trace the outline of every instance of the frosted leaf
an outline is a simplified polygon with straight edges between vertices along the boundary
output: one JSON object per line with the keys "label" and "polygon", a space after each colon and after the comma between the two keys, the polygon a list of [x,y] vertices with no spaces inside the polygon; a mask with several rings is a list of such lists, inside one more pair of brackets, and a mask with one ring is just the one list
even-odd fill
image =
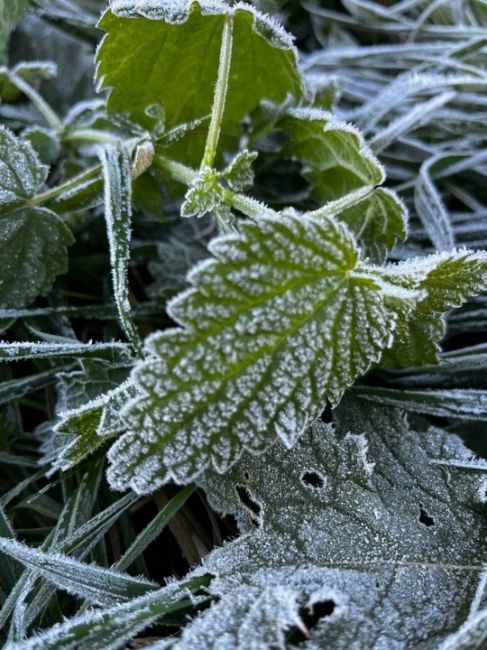
{"label": "frosted leaf", "polygon": [[27,546],[14,540],[0,537],[0,550],[20,562],[27,568],[42,576],[57,587],[95,604],[107,606],[127,601],[157,589],[157,585],[144,579],[135,578],[124,573],[84,563],[52,550],[48,552]]}
{"label": "frosted leaf", "polygon": [[99,424],[97,428],[97,432],[98,436],[112,436],[122,432],[125,428],[125,424],[122,415],[123,409],[130,400],[136,397],[137,391],[130,379],[128,379],[110,392],[102,410]]}
{"label": "frosted leaf", "polygon": [[376,259],[384,259],[397,238],[404,238],[406,234],[406,208],[394,193],[379,187],[385,180],[384,170],[357,130],[350,125],[336,120],[333,115],[320,109],[302,108],[284,110],[283,106],[268,109],[276,113],[274,128],[283,132],[287,139],[280,151],[281,156],[298,160],[304,165],[303,173],[311,184],[315,198],[326,204],[319,213],[332,214],[347,224],[357,237],[368,255]]}
{"label": "frosted leaf", "polygon": [[132,379],[141,394],[125,409],[124,417],[129,431],[110,448],[109,480],[114,488],[148,492],[172,478],[182,482],[190,480],[212,462],[219,471],[225,471],[245,449],[260,454],[278,438],[290,446],[323,409],[327,399],[336,404],[347,386],[368,369],[392,341],[398,311],[379,285],[355,270],[360,257],[353,238],[345,227],[329,217],[319,220],[300,215],[283,218],[261,218],[258,222],[242,224],[242,233],[217,238],[209,245],[216,258],[199,264],[188,276],[194,287],[170,302],[168,312],[183,328],[156,333],[148,341],[149,359],[135,368]]}
{"label": "frosted leaf", "polygon": [[437,362],[440,349],[439,343],[445,332],[444,314],[450,308],[459,307],[471,297],[487,290],[487,253],[463,250],[441,253],[423,258],[409,260],[394,266],[385,267],[383,275],[387,280],[400,287],[409,288],[415,287],[426,292],[425,297],[418,302],[414,310],[398,324],[396,340],[392,349],[385,354],[383,365],[411,366]]}
{"label": "frosted leaf", "polygon": [[181,216],[186,217],[190,217],[195,216],[200,218],[211,212],[219,214],[223,211],[229,214],[229,208],[225,205],[223,190],[218,183],[219,175],[215,170],[208,168],[201,171],[197,178],[193,181],[186,193],[184,202],[181,208]]}
{"label": "frosted leaf", "polygon": [[29,4],[28,0],[3,0],[0,4],[0,62],[3,62],[6,57],[5,51],[7,47],[10,34],[14,28]]}
{"label": "frosted leaf", "polygon": [[68,357],[97,358],[107,359],[115,363],[124,363],[131,366],[133,358],[128,344],[118,342],[98,343],[81,343],[77,342],[69,343],[23,342],[8,343],[6,342],[0,342],[0,361],[9,361],[30,359],[51,358]]}
{"label": "frosted leaf", "polygon": [[[190,123],[211,113],[220,49],[220,38],[225,20],[231,15],[233,22],[232,59],[222,132],[235,145],[241,119],[256,108],[263,97],[278,102],[284,100],[288,93],[298,98],[303,94],[303,84],[292,39],[279,25],[248,4],[236,3],[232,6],[225,2],[177,2],[152,0],[130,1],[114,1],[100,21],[100,27],[107,32],[97,53],[99,88],[110,89],[107,106],[111,112],[128,112],[135,121],[150,129],[150,121],[145,111],[148,106],[158,103],[163,107],[168,131],[183,123]],[[195,133],[177,144],[178,160],[191,164],[199,164],[204,147],[204,128],[200,134]]]}
{"label": "frosted leaf", "polygon": [[57,65],[50,61],[21,61],[10,69],[3,66],[0,67],[0,96],[5,102],[14,103],[22,94],[22,92],[11,79],[12,75],[31,83],[39,79],[50,79],[56,76],[57,72]]}
{"label": "frosted leaf", "polygon": [[[126,335],[137,353],[141,353],[141,342],[132,318],[129,299],[128,268],[130,252],[132,205],[131,190],[131,170],[128,152],[125,148],[119,149],[113,146],[105,146],[99,154],[102,166],[104,182],[104,210],[109,246],[114,298],[121,324]],[[135,163],[137,165],[137,157]]]}
{"label": "frosted leaf", "polygon": [[33,197],[38,190],[42,187],[46,179],[48,170],[46,166],[41,164],[35,152],[29,144],[21,141],[12,133],[4,127],[0,127],[0,171],[2,178],[2,185],[0,191],[0,207],[4,209],[21,207],[25,206],[25,201]]}
{"label": "frosted leaf", "polygon": [[165,615],[188,606],[192,603],[197,604],[205,599],[200,596],[191,596],[189,590],[206,584],[208,580],[200,578],[166,586],[123,603],[107,608],[92,610],[56,625],[41,634],[17,643],[8,643],[4,650],[119,650],[127,647],[127,643],[141,631]]}
{"label": "frosted leaf", "polygon": [[254,174],[251,166],[259,154],[256,152],[251,152],[247,150],[240,151],[221,175],[223,179],[234,192],[241,192],[247,190],[253,186],[254,180]]}
{"label": "frosted leaf", "polygon": [[56,414],[80,407],[85,403],[97,397],[101,394],[120,385],[127,377],[129,370],[128,365],[100,359],[79,359],[76,369],[57,373],[57,391]]}
{"label": "frosted leaf", "polygon": [[[244,535],[209,554],[195,574],[209,573],[215,576],[208,590],[220,599],[186,626],[174,649],[249,650],[294,646],[311,650],[433,648],[466,621],[465,602],[473,599],[486,555],[485,519],[479,501],[484,476],[480,472],[435,466],[431,461],[441,456],[462,462],[472,457],[457,437],[433,427],[426,433],[413,430],[399,410],[370,406],[358,400],[346,400],[337,412],[337,428],[317,422],[291,451],[278,442],[269,453],[257,458],[245,454],[224,477],[212,471],[204,474],[200,480],[214,508],[236,516]],[[260,511],[260,523],[256,528],[248,503]]]}
{"label": "frosted leaf", "polygon": [[47,175],[47,168],[41,164],[33,148],[26,142],[21,141],[5,128],[0,127],[0,176],[2,180],[0,191],[0,308],[21,307],[31,302],[37,295],[47,293],[55,277],[67,270],[67,247],[74,241],[71,233],[59,216],[49,210],[33,206],[29,201],[43,185]]}
{"label": "frosted leaf", "polygon": [[455,245],[453,229],[450,223],[449,217],[438,190],[434,184],[431,175],[431,169],[434,165],[443,155],[431,157],[422,164],[415,182],[415,188],[414,201],[417,213],[430,239],[437,250],[441,251],[451,249]]}
{"label": "frosted leaf", "polygon": [[57,469],[66,470],[74,466],[83,460],[101,446],[108,438],[113,437],[125,429],[125,424],[121,416],[122,408],[131,398],[135,397],[136,391],[131,381],[127,380],[115,388],[102,394],[78,407],[60,414],[60,419],[53,429],[56,437],[65,441],[62,448],[58,450],[55,458],[52,462],[52,471]]}

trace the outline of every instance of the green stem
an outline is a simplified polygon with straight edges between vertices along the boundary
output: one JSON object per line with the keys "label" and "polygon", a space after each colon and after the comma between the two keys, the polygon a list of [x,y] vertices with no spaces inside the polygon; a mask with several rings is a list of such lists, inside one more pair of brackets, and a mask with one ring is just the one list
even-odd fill
{"label": "green stem", "polygon": [[79,129],[66,134],[63,138],[63,142],[83,142],[103,144],[109,144],[118,145],[121,139],[114,134],[109,132],[96,130],[97,129]]}
{"label": "green stem", "polygon": [[233,16],[227,16],[223,28],[217,80],[216,82],[210,123],[203,158],[201,164],[201,169],[208,167],[212,168],[217,150],[223,116],[225,108],[232,54],[233,36]]}
{"label": "green stem", "polygon": [[328,216],[332,216],[343,211],[344,210],[352,207],[372,194],[376,188],[375,186],[369,185],[353,191],[339,199],[331,201],[316,210],[308,213],[318,219]]}
{"label": "green stem", "polygon": [[225,202],[232,207],[238,210],[247,216],[252,219],[258,219],[264,217],[274,217],[279,218],[280,214],[254,198],[239,193],[235,193],[228,189],[224,189],[224,194]]}
{"label": "green stem", "polygon": [[[70,193],[70,197],[77,189],[81,190],[88,180],[101,179],[101,165],[96,165],[60,185],[45,191],[29,199],[24,199],[17,202],[6,205],[0,207],[0,217],[19,209],[37,206],[42,206],[57,199],[63,198],[63,195]],[[59,206],[50,206],[55,208]]]}
{"label": "green stem", "polygon": [[63,124],[61,120],[54,111],[34,88],[18,75],[11,73],[9,76],[9,81],[30,100],[44,118],[50,127],[59,132],[63,131]]}
{"label": "green stem", "polygon": [[171,178],[183,184],[188,186],[197,179],[199,175],[198,171],[181,163],[165,157],[157,153],[153,161],[155,165],[167,173],[168,173]]}
{"label": "green stem", "polygon": [[[237,193],[225,188],[223,191],[226,203],[252,219],[257,219],[263,216],[280,217],[279,213],[253,198],[243,194]],[[199,176],[198,171],[183,164],[167,158],[159,154],[154,157],[154,164],[167,173],[172,179],[188,186]]]}
{"label": "green stem", "polygon": [[43,205],[48,202],[59,198],[64,194],[74,191],[78,188],[82,188],[87,181],[97,178],[101,178],[101,165],[98,164],[92,167],[62,184],[37,195],[30,200],[30,204],[36,206]]}

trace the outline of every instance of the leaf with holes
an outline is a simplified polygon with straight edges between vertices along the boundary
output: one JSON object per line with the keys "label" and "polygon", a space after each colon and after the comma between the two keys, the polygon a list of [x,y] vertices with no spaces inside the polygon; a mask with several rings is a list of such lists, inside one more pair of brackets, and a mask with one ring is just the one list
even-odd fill
{"label": "leaf with holes", "polygon": [[209,471],[200,479],[214,508],[237,518],[243,536],[214,551],[195,572],[215,575],[208,591],[219,600],[190,623],[173,649],[232,647],[240,649],[296,646],[317,649],[438,647],[438,643],[463,624],[468,613],[464,603],[473,599],[487,554],[485,520],[480,509],[485,477],[481,472],[441,467],[430,462],[440,457],[460,461],[472,458],[460,439],[432,426],[426,432],[413,430],[399,410],[370,406],[356,399],[348,399],[336,412],[336,427],[318,422],[291,451],[279,442],[269,453],[257,458],[246,455],[224,476]]}

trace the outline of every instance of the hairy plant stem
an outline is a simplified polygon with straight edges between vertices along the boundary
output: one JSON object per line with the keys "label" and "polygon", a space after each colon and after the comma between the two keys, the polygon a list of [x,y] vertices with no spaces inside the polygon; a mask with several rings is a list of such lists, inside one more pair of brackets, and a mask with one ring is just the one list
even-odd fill
{"label": "hairy plant stem", "polygon": [[86,182],[90,180],[101,179],[101,164],[96,165],[68,180],[64,183],[35,196],[30,201],[31,205],[38,206],[42,205],[59,198],[64,194],[70,192],[74,192],[79,188],[83,187]]}
{"label": "hairy plant stem", "polygon": [[[250,218],[255,219],[265,216],[280,217],[279,213],[273,210],[264,204],[253,198],[240,193],[236,193],[224,187],[223,191],[225,202],[230,206],[238,210]],[[199,175],[198,171],[181,163],[165,157],[157,153],[154,158],[154,164],[167,173],[171,178],[188,186],[197,179]]]}
{"label": "hairy plant stem", "polygon": [[108,131],[102,131],[95,129],[87,129],[81,129],[75,130],[64,135],[63,140],[65,142],[86,142],[96,144],[111,144],[115,145],[119,144],[121,139],[114,134]]}
{"label": "hairy plant stem", "polygon": [[226,16],[223,28],[218,71],[212,108],[210,123],[203,156],[200,169],[212,168],[215,160],[226,101],[232,54],[233,38],[233,16]]}
{"label": "hairy plant stem", "polygon": [[63,124],[61,120],[55,112],[32,86],[19,76],[12,72],[9,76],[9,81],[30,100],[44,118],[48,125],[56,131],[61,132],[63,128]]}
{"label": "hairy plant stem", "polygon": [[[63,214],[63,196],[68,195],[65,199],[71,199],[77,192],[83,189],[88,181],[102,181],[102,175],[101,164],[96,164],[85,171],[57,186],[49,189],[28,200],[24,200],[0,208],[0,216],[7,214],[21,208],[46,205],[58,213]],[[222,188],[225,201],[229,206],[239,211],[251,219],[257,219],[263,216],[279,217],[279,213],[255,199],[244,194],[234,192],[227,188]],[[175,180],[189,187],[198,177],[200,171],[159,154],[154,154],[153,164]],[[120,139],[112,133],[93,129],[80,129],[65,136],[64,141],[121,144]],[[89,191],[94,196],[100,192],[100,188],[94,182]],[[128,141],[130,145],[136,146],[137,140],[133,139]],[[103,197],[100,193],[100,203]]]}
{"label": "hairy plant stem", "polygon": [[331,216],[355,205],[372,194],[376,187],[372,185],[368,185],[353,191],[337,200],[327,202],[325,205],[309,213],[311,215],[319,219],[327,216]]}

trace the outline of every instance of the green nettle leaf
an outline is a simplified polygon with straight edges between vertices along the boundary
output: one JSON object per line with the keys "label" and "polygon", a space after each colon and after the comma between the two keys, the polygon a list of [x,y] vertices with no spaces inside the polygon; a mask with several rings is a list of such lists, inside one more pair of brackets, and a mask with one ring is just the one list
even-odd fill
{"label": "green nettle leaf", "polygon": [[130,485],[136,492],[148,492],[169,479],[188,481],[212,461],[221,472],[228,468],[245,449],[261,453],[278,438],[290,446],[322,410],[327,399],[336,404],[347,387],[381,357],[382,350],[392,344],[399,303],[407,309],[417,293],[405,291],[398,297],[389,297],[385,283],[377,284],[371,276],[360,272],[358,248],[347,228],[329,217],[320,220],[309,217],[290,216],[282,219],[270,217],[242,224],[242,232],[213,240],[209,246],[216,258],[202,263],[191,272],[190,281],[195,286],[169,303],[169,313],[185,329],[170,329],[152,336],[148,345],[151,357],[137,367],[132,378],[141,393],[124,415],[129,430],[108,452],[112,464],[108,475],[113,488],[124,489]]}
{"label": "green nettle leaf", "polygon": [[440,349],[439,343],[445,333],[444,313],[450,308],[460,306],[471,297],[487,290],[487,253],[481,252],[458,251],[451,253],[446,252],[402,263],[395,268],[390,266],[384,270],[384,275],[388,280],[405,288],[416,288],[427,291],[424,297],[408,315],[398,323],[395,345],[384,355],[383,366],[414,366],[438,361]]}
{"label": "green nettle leaf", "polygon": [[[301,647],[309,650],[363,648],[435,648],[467,620],[476,623],[466,604],[474,598],[487,553],[485,520],[480,502],[485,498],[485,476],[480,471],[440,467],[432,462],[441,457],[462,462],[472,457],[458,437],[431,426],[427,432],[413,430],[399,410],[371,406],[357,400],[348,400],[337,412],[337,428],[317,422],[291,451],[279,442],[269,453],[257,458],[245,454],[226,476],[207,471],[201,481],[213,506],[220,512],[235,515],[244,535],[211,553],[194,573],[214,575],[208,591],[219,599],[186,626],[173,649],[254,648]],[[448,647],[482,647],[444,645]]]}
{"label": "green nettle leaf", "polygon": [[230,189],[236,192],[241,192],[247,190],[253,186],[254,182],[254,174],[252,169],[252,165],[259,153],[251,151],[243,150],[236,156],[224,171],[221,176],[228,185]]}
{"label": "green nettle leaf", "polygon": [[385,180],[384,170],[357,130],[347,124],[337,121],[332,114],[318,109],[298,108],[288,110],[276,121],[275,128],[283,131],[288,138],[279,153],[283,156],[298,160],[304,164],[304,175],[312,184],[314,195],[319,201],[327,204],[323,210],[345,222],[359,240],[366,253],[374,259],[384,259],[398,238],[405,239],[407,213],[404,205],[394,193],[381,187]]}
{"label": "green nettle leaf", "polygon": [[218,183],[219,173],[210,168],[202,170],[202,171],[191,185],[186,193],[184,202],[181,208],[181,216],[186,217],[190,217],[194,216],[201,217],[210,212],[216,215],[224,216],[228,215],[230,211],[229,207],[225,204],[223,188]]}
{"label": "green nettle leaf", "polygon": [[0,0],[0,62],[3,63],[6,58],[6,50],[10,34],[17,24],[18,23],[29,4],[29,0]]}
{"label": "green nettle leaf", "polygon": [[67,271],[67,248],[73,241],[72,234],[59,216],[47,209],[36,207],[30,202],[36,193],[43,185],[47,176],[47,168],[41,164],[35,152],[29,144],[20,140],[7,130],[0,127],[0,174],[2,181],[0,192],[0,308],[21,307],[33,301],[36,296],[44,294],[49,290],[55,277]]}
{"label": "green nettle leaf", "polygon": [[[263,98],[278,102],[283,100],[289,92],[299,99],[303,91],[302,79],[297,66],[297,56],[290,36],[273,20],[257,11],[250,5],[238,4],[233,7],[217,0],[209,2],[186,1],[153,3],[149,0],[114,0],[100,22],[100,27],[107,32],[98,52],[98,79],[101,88],[110,88],[108,107],[110,111],[127,112],[140,124],[150,127],[151,121],[145,112],[147,106],[157,104],[163,106],[168,129],[203,117],[211,112],[220,51],[221,35],[228,16],[233,20],[233,45],[228,90],[222,126],[224,132],[235,130],[243,117],[257,107]],[[190,160],[199,162],[202,150],[193,141],[186,153]]]}
{"label": "green nettle leaf", "polygon": [[136,395],[136,390],[129,379],[115,388],[80,406],[60,414],[60,420],[54,428],[54,433],[62,446],[57,451],[56,457],[53,461],[53,468],[65,470],[79,463],[101,446],[107,439],[116,435],[124,430],[124,425],[120,419],[120,413],[123,406]]}

